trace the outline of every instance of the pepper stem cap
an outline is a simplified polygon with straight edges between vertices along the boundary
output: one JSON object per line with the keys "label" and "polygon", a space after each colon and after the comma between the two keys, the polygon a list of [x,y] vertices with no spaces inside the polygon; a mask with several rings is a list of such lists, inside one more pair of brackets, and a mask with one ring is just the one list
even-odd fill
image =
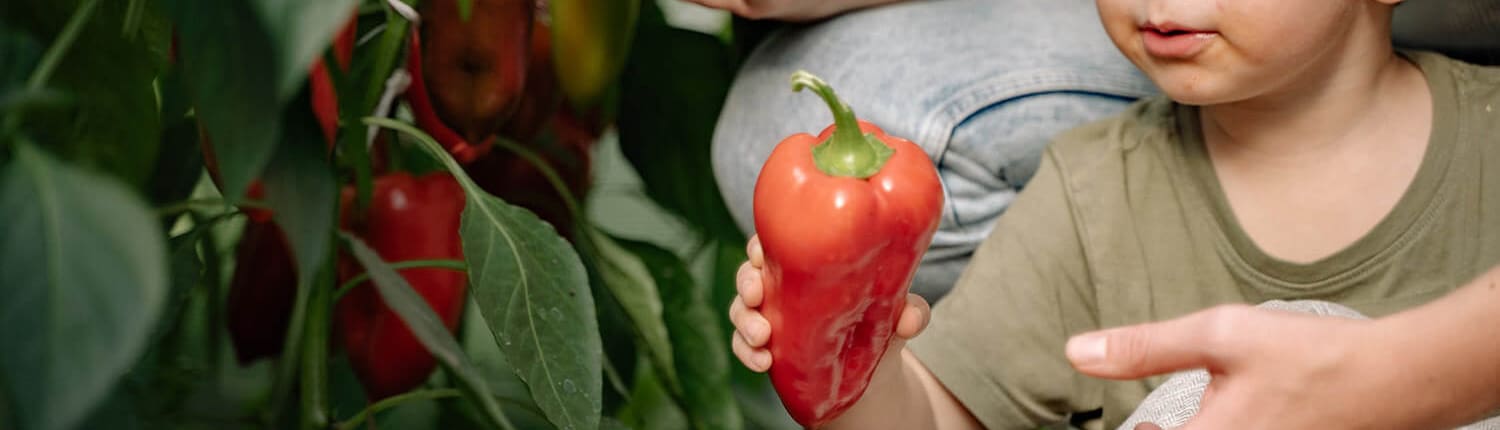
{"label": "pepper stem cap", "polygon": [[835,130],[827,140],[813,147],[813,156],[816,167],[827,175],[865,179],[879,172],[895,151],[878,138],[861,130],[856,117],[851,108],[837,96],[829,84],[820,78],[804,70],[799,70],[792,75],[791,81],[793,90],[799,92],[805,88],[810,89],[824,100],[834,116]]}

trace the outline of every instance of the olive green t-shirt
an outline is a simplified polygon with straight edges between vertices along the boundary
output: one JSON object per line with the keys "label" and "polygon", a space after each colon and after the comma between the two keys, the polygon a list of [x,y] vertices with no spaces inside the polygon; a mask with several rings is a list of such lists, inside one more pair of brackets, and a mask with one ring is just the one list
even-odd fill
{"label": "olive green t-shirt", "polygon": [[1289,263],[1266,254],[1242,231],[1224,197],[1203,144],[1196,108],[1160,98],[1137,103],[1119,116],[1061,134],[1045,152],[1040,170],[977,251],[953,291],[936,306],[929,329],[910,344],[914,352],[980,421],[991,429],[1031,429],[1067,420],[1070,414],[1103,408],[1103,427],[1116,428],[1164,377],[1120,382],[1099,380],[1078,374],[1063,356],[1068,336],[1095,329],[1173,318],[1218,304],[1310,299],[1338,302],[1375,317],[1424,303],[1465,284],[1500,261],[1500,69],[1473,66],[1428,53],[1405,53],[1426,75],[1434,104],[1433,130],[1418,173],[1395,207],[1367,235],[1335,254],[1310,264]]}

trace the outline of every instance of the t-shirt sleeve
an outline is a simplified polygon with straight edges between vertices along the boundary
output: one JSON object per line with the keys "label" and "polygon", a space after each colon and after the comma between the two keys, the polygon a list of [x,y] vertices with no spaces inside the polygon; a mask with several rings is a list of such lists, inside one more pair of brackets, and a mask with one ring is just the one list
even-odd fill
{"label": "t-shirt sleeve", "polygon": [[981,244],[952,291],[935,306],[929,328],[909,344],[916,356],[988,429],[1030,429],[1067,420],[1069,413],[1097,409],[1102,403],[1102,384],[1074,371],[1063,354],[1068,336],[1098,327],[1095,303],[1086,261],[1069,196],[1054,155],[1046,153],[1037,174],[998,222],[989,237]]}

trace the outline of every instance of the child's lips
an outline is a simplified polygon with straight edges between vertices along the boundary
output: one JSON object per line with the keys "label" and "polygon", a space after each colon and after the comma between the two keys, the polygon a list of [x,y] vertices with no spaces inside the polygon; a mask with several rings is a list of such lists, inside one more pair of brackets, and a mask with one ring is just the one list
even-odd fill
{"label": "child's lips", "polygon": [[1219,34],[1214,31],[1200,30],[1148,25],[1140,28],[1146,50],[1151,56],[1166,59],[1186,59],[1195,56],[1208,46]]}

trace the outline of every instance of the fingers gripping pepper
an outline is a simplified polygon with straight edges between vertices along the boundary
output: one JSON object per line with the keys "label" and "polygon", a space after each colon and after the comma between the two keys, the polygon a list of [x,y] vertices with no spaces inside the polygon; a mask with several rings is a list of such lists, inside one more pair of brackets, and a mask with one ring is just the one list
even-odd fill
{"label": "fingers gripping pepper", "polygon": [[761,310],[775,333],[767,345],[775,361],[769,371],[772,382],[792,417],[805,426],[818,427],[838,416],[860,398],[889,344],[904,306],[910,280],[939,223],[944,196],[935,168],[922,149],[910,141],[887,135],[875,125],[857,120],[848,106],[838,99],[826,83],[804,71],[793,75],[794,89],[810,88],[824,99],[834,113],[835,123],[816,137],[804,134],[793,135],[776,146],[760,173],[754,195],[755,226],[765,253],[764,301]]}
{"label": "fingers gripping pepper", "polygon": [[[375,181],[371,205],[364,214],[351,213],[354,189],[345,188],[342,227],[361,238],[387,262],[440,259],[463,260],[459,230],[460,216],[465,204],[464,192],[451,175],[441,173],[415,178],[403,172],[380,177]],[[335,314],[338,333],[352,366],[371,401],[407,391],[420,385],[436,367],[436,361],[400,318],[386,305],[372,285],[366,282],[354,286],[336,305]],[[417,293],[423,297],[450,331],[456,329],[465,301],[467,278],[466,273],[436,268],[411,268],[398,271]],[[349,256],[340,260],[340,285],[362,272],[362,267]]]}

